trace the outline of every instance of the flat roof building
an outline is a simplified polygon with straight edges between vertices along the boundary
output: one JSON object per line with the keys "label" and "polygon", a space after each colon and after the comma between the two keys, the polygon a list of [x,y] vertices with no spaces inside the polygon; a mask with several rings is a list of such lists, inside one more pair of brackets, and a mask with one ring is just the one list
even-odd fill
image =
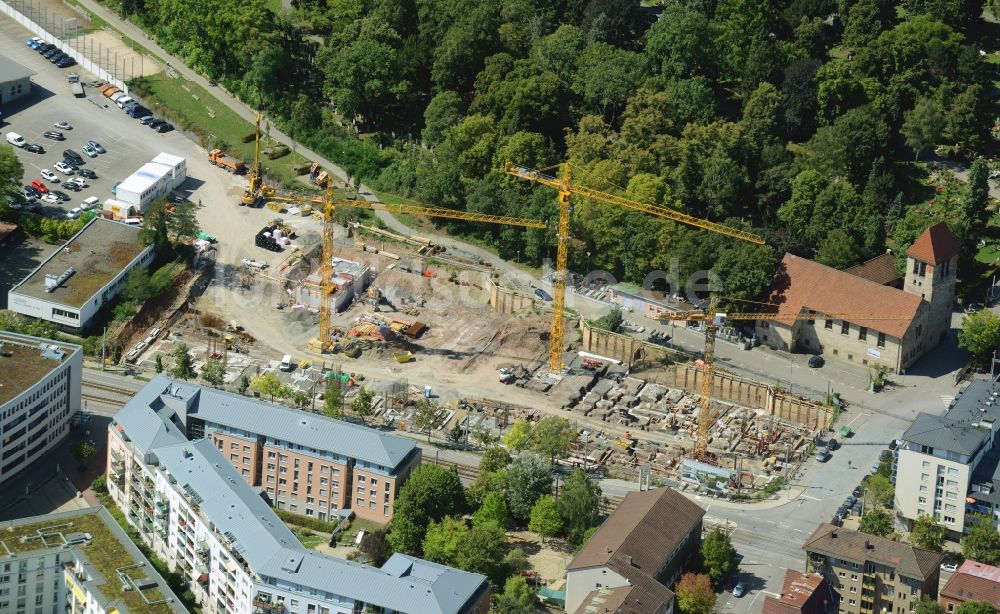
{"label": "flat roof building", "polygon": [[31,84],[30,77],[37,73],[0,54],[0,105],[6,104],[24,96],[31,92]]}
{"label": "flat roof building", "polygon": [[56,513],[5,522],[0,535],[0,614],[22,614],[28,612],[68,612],[94,614],[186,614],[186,610],[169,586],[104,508],[89,509]]}
{"label": "flat roof building", "polygon": [[82,349],[76,345],[0,331],[0,431],[3,435],[0,445],[0,484],[10,481],[48,451],[59,445],[69,431],[70,418],[80,409],[83,364]]}
{"label": "flat roof building", "polygon": [[124,203],[136,206],[140,213],[144,213],[149,204],[162,197],[167,195],[186,180],[186,162],[184,158],[170,154],[160,153],[150,162],[145,164],[117,185],[115,192],[115,199]]}
{"label": "flat roof building", "polygon": [[148,266],[153,258],[153,248],[141,242],[139,228],[102,218],[95,218],[49,256],[23,280],[8,291],[8,308],[14,312],[52,322],[74,331],[83,331],[103,305],[112,299],[121,289],[128,273],[135,268]]}
{"label": "flat roof building", "polygon": [[[395,553],[380,569],[307,550],[271,509],[260,490],[249,485],[241,464],[234,465],[228,444],[219,449],[211,426],[220,414],[202,408],[215,405],[215,412],[229,412],[235,421],[245,425],[244,437],[256,437],[251,431],[263,416],[245,418],[258,402],[229,395],[214,397],[208,390],[157,377],[116,415],[109,427],[108,488],[111,496],[146,543],[187,580],[200,605],[210,614],[285,611],[348,614],[372,609],[403,614],[486,614],[489,607],[489,586],[485,577]],[[257,453],[276,465],[289,465],[282,478],[292,480],[293,471],[310,472],[305,460],[293,467],[293,450],[310,446],[309,441],[344,442],[342,436],[353,436],[357,449],[381,446],[378,435],[362,436],[360,429],[330,434],[312,433],[322,424],[294,419],[283,427],[282,435],[303,444],[288,444],[272,458],[264,447]],[[401,445],[371,452],[371,462],[389,462],[406,455]],[[323,471],[318,459],[310,471],[332,480],[332,473]],[[289,416],[271,414],[271,424],[289,422]],[[237,444],[236,455],[252,454]],[[258,404],[273,412],[277,406]],[[311,415],[293,412],[298,419]]]}

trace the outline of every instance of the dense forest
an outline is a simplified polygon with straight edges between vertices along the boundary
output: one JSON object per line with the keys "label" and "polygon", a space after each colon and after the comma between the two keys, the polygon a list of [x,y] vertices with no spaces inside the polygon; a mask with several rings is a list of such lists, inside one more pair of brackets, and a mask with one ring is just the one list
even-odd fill
{"label": "dense forest", "polygon": [[[126,0],[121,7],[195,68],[221,82],[374,187],[432,204],[473,211],[551,219],[556,209],[553,191],[517,181],[501,172],[504,161],[539,169],[570,160],[580,183],[757,231],[769,245],[758,247],[599,203],[579,202],[574,206],[572,267],[606,269],[621,279],[638,282],[652,269],[668,269],[675,259],[682,274],[714,266],[732,295],[753,296],[769,281],[782,252],[790,251],[842,269],[892,248],[905,248],[931,220],[946,219],[967,249],[964,258],[968,280],[977,240],[986,227],[987,166],[977,159],[997,144],[990,138],[998,29],[982,17],[983,0],[677,0],[646,8],[634,0],[293,0],[294,10],[272,13],[262,0],[223,2],[203,0]],[[502,256],[535,263],[554,256],[554,231],[451,226],[497,246]],[[947,144],[971,169],[970,181],[934,194],[914,158]]]}

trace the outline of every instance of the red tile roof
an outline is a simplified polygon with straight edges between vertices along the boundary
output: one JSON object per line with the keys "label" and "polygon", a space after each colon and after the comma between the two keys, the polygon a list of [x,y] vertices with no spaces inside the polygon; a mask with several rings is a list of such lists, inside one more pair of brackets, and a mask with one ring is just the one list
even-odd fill
{"label": "red tile roof", "polygon": [[895,267],[895,257],[890,253],[885,253],[853,267],[844,270],[844,272],[857,276],[882,285],[890,285],[904,277]]}
{"label": "red tile roof", "polygon": [[793,570],[786,570],[782,591],[780,597],[766,596],[763,605],[762,614],[821,614],[826,611],[825,604],[833,604],[833,596],[828,585],[822,575],[805,573]]}
{"label": "red tile roof", "polygon": [[959,247],[953,235],[945,222],[939,222],[924,231],[910,247],[907,251],[907,255],[923,262],[935,265],[948,260],[959,253]]}
{"label": "red tile roof", "polygon": [[[923,300],[919,296],[873,282],[801,257],[786,253],[772,281],[768,302],[778,305],[778,313],[798,314],[808,309],[821,314],[862,314],[876,316],[900,315],[900,319],[866,319],[862,317],[849,318],[851,323],[897,338],[902,338],[917,316]],[[795,320],[777,320],[791,327]]]}
{"label": "red tile roof", "polygon": [[966,560],[941,590],[941,597],[963,602],[972,601],[986,601],[994,605],[995,609],[1000,607],[1000,568],[979,563],[972,560]]}

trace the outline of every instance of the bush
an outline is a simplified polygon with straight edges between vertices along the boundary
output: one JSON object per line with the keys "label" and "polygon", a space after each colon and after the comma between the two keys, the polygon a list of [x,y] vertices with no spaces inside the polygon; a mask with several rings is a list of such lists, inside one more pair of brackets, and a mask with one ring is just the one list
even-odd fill
{"label": "bush", "polygon": [[287,146],[283,145],[272,147],[266,156],[272,160],[280,158],[285,156],[289,154],[290,150]]}
{"label": "bush", "polygon": [[95,478],[91,484],[91,488],[95,493],[104,494],[108,492],[106,484],[106,474],[101,474]]}
{"label": "bush", "polygon": [[275,512],[284,522],[326,533],[332,533],[336,526],[335,522],[322,521],[313,517],[297,514],[280,509],[275,508]]}

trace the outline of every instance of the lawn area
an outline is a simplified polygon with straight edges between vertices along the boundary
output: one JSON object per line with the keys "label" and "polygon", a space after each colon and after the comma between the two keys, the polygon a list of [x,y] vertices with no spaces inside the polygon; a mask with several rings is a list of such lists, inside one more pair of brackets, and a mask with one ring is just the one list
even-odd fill
{"label": "lawn area", "polygon": [[[254,142],[242,143],[243,138],[254,131],[253,124],[239,116],[199,85],[181,78],[173,78],[165,74],[158,74],[133,81],[130,85],[148,104],[155,113],[173,119],[180,125],[198,133],[206,147],[224,145],[227,153],[247,161],[252,161],[254,150]],[[308,164],[309,160],[293,152],[278,159],[270,160],[262,155],[262,163],[272,177],[279,182],[293,182],[296,176],[292,169],[293,165]],[[262,134],[262,149],[277,143]]]}
{"label": "lawn area", "polygon": [[[327,543],[329,539],[329,535],[319,534],[309,530],[301,532],[296,532],[297,537],[303,546],[311,550],[316,548],[316,547]],[[307,536],[306,532],[310,533]]]}

